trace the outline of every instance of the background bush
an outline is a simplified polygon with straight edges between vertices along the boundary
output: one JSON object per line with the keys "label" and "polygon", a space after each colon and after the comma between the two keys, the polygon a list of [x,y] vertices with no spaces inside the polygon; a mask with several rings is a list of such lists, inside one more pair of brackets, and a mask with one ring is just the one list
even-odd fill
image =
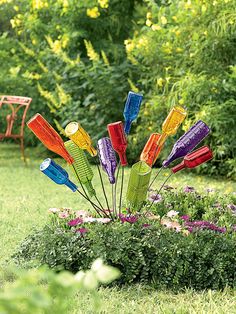
{"label": "background bush", "polygon": [[[71,120],[78,119],[91,134],[95,140],[106,133],[106,123],[122,118],[123,105],[129,89],[141,92],[145,95],[140,116],[132,129],[128,151],[130,163],[136,161],[150,132],[157,132],[161,130],[162,121],[171,107],[178,104],[186,106],[190,112],[183,126],[184,131],[198,119],[202,119],[212,127],[212,133],[208,140],[215,152],[214,164],[210,167],[201,167],[201,171],[211,174],[221,174],[232,178],[236,177],[235,157],[236,153],[235,138],[235,121],[236,109],[235,96],[236,67],[235,62],[236,40],[236,28],[235,1],[229,0],[206,1],[202,0],[182,1],[177,0],[169,1],[133,0],[126,1],[108,0],[75,1],[71,0],[10,1],[0,0],[1,17],[0,58],[4,60],[0,78],[0,86],[2,93],[26,95],[30,95],[34,100],[31,107],[30,115],[38,111],[42,113],[63,133],[62,128]],[[169,151],[174,139],[168,141],[165,154]],[[35,138],[28,136],[28,142],[34,144]],[[176,137],[181,134],[181,129]]]}

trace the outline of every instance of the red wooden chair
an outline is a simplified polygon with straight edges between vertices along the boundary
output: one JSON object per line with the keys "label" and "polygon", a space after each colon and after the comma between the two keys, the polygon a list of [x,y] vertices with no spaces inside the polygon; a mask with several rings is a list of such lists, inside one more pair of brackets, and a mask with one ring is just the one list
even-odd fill
{"label": "red wooden chair", "polygon": [[[5,133],[0,133],[0,140],[3,140],[5,138],[11,138],[15,140],[20,140],[20,147],[22,156],[25,162],[24,145],[24,129],[26,114],[32,99],[28,97],[14,96],[3,95],[1,96],[0,97],[0,109],[4,109],[4,107],[8,106],[8,112],[10,108],[10,112],[6,117],[6,129]],[[17,130],[13,130],[14,123],[18,121],[20,125],[18,132]]]}

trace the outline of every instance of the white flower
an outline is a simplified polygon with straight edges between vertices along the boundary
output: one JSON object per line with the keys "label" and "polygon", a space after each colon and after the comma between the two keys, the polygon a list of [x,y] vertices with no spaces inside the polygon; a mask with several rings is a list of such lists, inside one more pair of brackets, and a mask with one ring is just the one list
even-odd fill
{"label": "white flower", "polygon": [[97,220],[96,218],[97,222],[102,223],[108,223],[112,220],[108,218],[97,218]]}
{"label": "white flower", "polygon": [[58,217],[64,219],[69,217],[69,216],[68,212],[64,211],[66,212],[60,212],[58,215]]}
{"label": "white flower", "polygon": [[165,215],[170,218],[177,216],[179,213],[180,212],[173,210],[171,210]]}
{"label": "white flower", "polygon": [[80,211],[76,211],[76,218],[79,218],[77,217],[82,218],[88,217],[88,212],[84,210],[78,210]]}
{"label": "white flower", "polygon": [[91,223],[96,221],[98,219],[91,217],[85,217],[84,219],[83,217],[83,222],[86,223]]}
{"label": "white flower", "polygon": [[162,219],[161,222],[162,225],[168,228],[171,228],[172,226],[172,222],[168,219]]}
{"label": "white flower", "polygon": [[56,213],[60,211],[60,209],[56,208],[49,208],[49,212],[54,213]]}

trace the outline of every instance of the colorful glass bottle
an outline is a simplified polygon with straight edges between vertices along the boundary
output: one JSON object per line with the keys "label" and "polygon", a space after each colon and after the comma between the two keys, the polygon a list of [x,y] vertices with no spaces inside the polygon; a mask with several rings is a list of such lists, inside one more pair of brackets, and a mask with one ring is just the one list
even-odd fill
{"label": "colorful glass bottle", "polygon": [[126,197],[128,205],[134,208],[138,208],[141,207],[146,198],[149,184],[151,175],[151,167],[147,165],[144,161],[139,161],[132,166],[128,183],[128,185]]}
{"label": "colorful glass bottle", "polygon": [[105,137],[100,139],[99,138],[97,146],[98,154],[101,166],[102,166],[103,170],[107,173],[109,180],[110,183],[113,184],[115,183],[115,172],[117,167],[117,163],[115,153],[112,146],[111,141],[108,137]]}
{"label": "colorful glass bottle", "polygon": [[174,106],[166,118],[162,125],[162,133],[158,143],[159,146],[163,146],[163,145],[166,140],[168,136],[172,136],[175,135],[179,127],[184,120],[187,114],[187,112],[183,107],[179,106]]}
{"label": "colorful glass bottle", "polygon": [[65,129],[66,136],[70,138],[77,146],[84,150],[87,150],[92,157],[93,155],[93,157],[97,155],[97,151],[96,150],[92,145],[92,141],[88,133],[83,129],[79,123],[75,122],[72,122],[68,124]]}
{"label": "colorful glass bottle", "polygon": [[72,182],[69,180],[69,176],[67,172],[64,169],[51,159],[49,157],[42,162],[40,166],[40,170],[47,176],[56,183],[60,185],[66,184],[65,185],[68,187],[74,192],[77,190],[77,186]]}
{"label": "colorful glass bottle", "polygon": [[126,101],[123,115],[124,115],[125,122],[124,129],[126,134],[129,134],[132,122],[137,118],[140,108],[143,97],[143,95],[129,91]]}
{"label": "colorful glass bottle", "polygon": [[60,136],[50,124],[38,113],[30,119],[27,123],[27,125],[43,144],[50,150],[63,157],[67,162],[71,164],[73,162],[73,158],[70,156],[65,147],[62,139]]}
{"label": "colorful glass bottle", "polygon": [[121,166],[125,166],[128,164],[127,161],[126,155],[127,143],[126,135],[125,134],[123,124],[121,121],[119,121],[107,125],[107,127],[109,135],[112,145],[113,149],[118,153],[120,160]]}
{"label": "colorful glass bottle", "polygon": [[182,162],[171,169],[172,172],[175,173],[185,168],[194,168],[212,159],[213,157],[213,153],[209,147],[208,146],[204,146],[192,152],[185,156]]}
{"label": "colorful glass bottle", "polygon": [[65,146],[68,151],[73,158],[74,160],[73,164],[71,165],[71,169],[75,172],[75,176],[76,175],[87,190],[90,196],[92,196],[96,194],[92,184],[93,175],[94,175],[90,165],[86,156],[85,152],[81,149],[71,140],[65,142]]}
{"label": "colorful glass bottle", "polygon": [[179,139],[174,145],[170,154],[167,159],[163,162],[163,166],[166,167],[173,161],[186,155],[190,152],[209,134],[210,130],[210,128],[202,121],[200,120],[196,123],[182,136]]}
{"label": "colorful glass bottle", "polygon": [[140,160],[146,162],[151,168],[156,161],[162,149],[162,146],[160,146],[157,144],[159,139],[161,136],[161,134],[157,133],[152,133],[149,138],[144,147],[140,157]]}

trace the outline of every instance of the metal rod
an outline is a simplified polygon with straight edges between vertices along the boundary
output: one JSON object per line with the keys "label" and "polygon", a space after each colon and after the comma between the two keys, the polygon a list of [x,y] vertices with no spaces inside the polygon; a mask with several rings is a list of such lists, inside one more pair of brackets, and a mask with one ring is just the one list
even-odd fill
{"label": "metal rod", "polygon": [[122,196],[123,190],[124,176],[124,167],[122,167],[122,171],[121,184],[120,193],[119,208],[119,216],[121,214],[121,210]]}
{"label": "metal rod", "polygon": [[104,215],[108,217],[106,213],[103,210],[103,208],[101,208],[95,204],[95,203],[90,200],[87,194],[79,177],[73,164],[72,165],[72,166],[76,175],[77,178],[79,182],[84,193],[84,194],[80,191],[77,189],[78,192],[90,203],[97,213],[98,213],[97,209],[99,209]]}
{"label": "metal rod", "polygon": [[162,170],[163,170],[163,165],[158,171],[151,183],[149,185],[148,189],[150,189],[153,184]]}
{"label": "metal rod", "polygon": [[[116,194],[118,182],[120,169],[120,162],[119,160],[116,174],[115,184],[114,189],[114,193]],[[115,198],[115,204],[113,201],[113,208],[115,206],[116,209],[116,196]],[[112,190],[113,192],[113,187]],[[113,196],[112,197],[113,199]]]}
{"label": "metal rod", "polygon": [[[158,195],[168,180],[169,180],[173,173],[171,171],[171,173],[165,180],[158,191],[156,190],[155,189],[154,193],[158,193],[156,194]],[[154,198],[151,204],[147,210],[146,215],[148,213],[153,205],[154,201],[155,203],[155,198]]]}
{"label": "metal rod", "polygon": [[112,185],[112,196],[113,210],[114,215],[117,219],[116,203],[116,186],[114,185]]}
{"label": "metal rod", "polygon": [[97,210],[97,206],[95,204],[85,197],[85,195],[80,191],[78,190],[80,189],[75,190],[83,197],[90,202],[94,209],[101,218],[102,216],[98,209]]}
{"label": "metal rod", "polygon": [[101,171],[99,165],[100,164],[96,164],[98,171],[101,183],[104,196],[106,202],[107,208],[109,211],[110,212],[109,204],[108,201],[107,196],[106,194],[104,185],[102,176]]}

